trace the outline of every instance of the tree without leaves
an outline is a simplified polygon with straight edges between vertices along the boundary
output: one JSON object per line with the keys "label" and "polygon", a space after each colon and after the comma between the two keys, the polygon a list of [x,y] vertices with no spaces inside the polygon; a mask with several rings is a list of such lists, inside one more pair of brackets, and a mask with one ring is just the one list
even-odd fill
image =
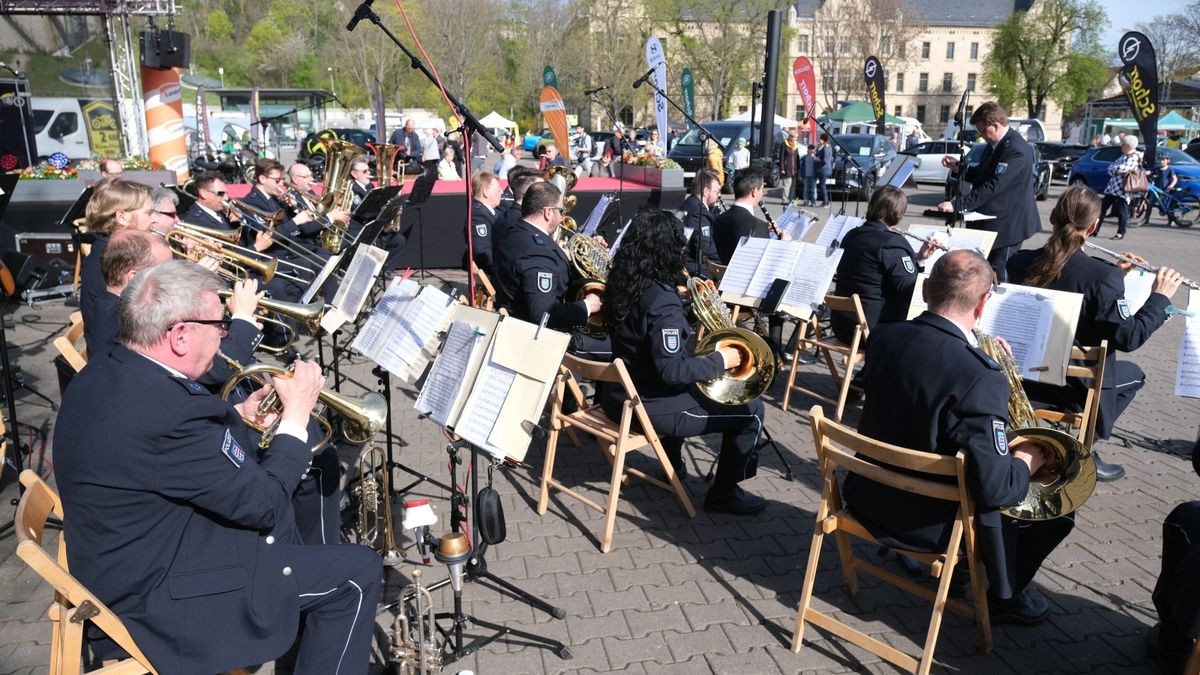
{"label": "tree without leaves", "polygon": [[1191,79],[1200,69],[1200,35],[1194,31],[1200,28],[1200,18],[1186,15],[1187,11],[1200,12],[1200,2],[1196,2],[1183,13],[1154,17],[1152,21],[1135,24],[1134,29],[1146,35],[1150,40],[1155,50],[1160,81],[1167,87],[1170,82]]}
{"label": "tree without leaves", "polygon": [[1098,45],[1099,32],[1106,26],[1106,14],[1095,0],[1042,0],[1029,12],[1014,12],[998,30],[984,65],[984,84],[1002,106],[1012,109],[1016,103],[1022,103],[1031,116],[1038,115],[1048,98],[1067,109],[1075,108],[1103,84],[1103,79],[1097,82],[1099,55],[1104,53]]}

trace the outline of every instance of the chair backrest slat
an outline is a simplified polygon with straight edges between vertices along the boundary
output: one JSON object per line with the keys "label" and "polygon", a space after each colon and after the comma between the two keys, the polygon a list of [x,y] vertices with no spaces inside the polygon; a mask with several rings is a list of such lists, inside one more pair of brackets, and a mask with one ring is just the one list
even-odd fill
{"label": "chair backrest slat", "polygon": [[934,475],[952,477],[956,475],[956,459],[953,457],[908,449],[873,440],[827,418],[821,420],[820,431],[825,437],[834,441],[851,452],[861,454],[876,462],[908,470]]}

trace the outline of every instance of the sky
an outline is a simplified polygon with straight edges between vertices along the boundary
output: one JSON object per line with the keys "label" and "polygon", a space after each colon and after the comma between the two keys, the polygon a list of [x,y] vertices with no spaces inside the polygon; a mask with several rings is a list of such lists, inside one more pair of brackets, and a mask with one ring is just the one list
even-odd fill
{"label": "sky", "polygon": [[1180,12],[1189,2],[1189,0],[1151,0],[1140,2],[1129,0],[1098,0],[1108,14],[1109,28],[1102,37],[1102,43],[1111,49],[1115,59],[1117,44],[1122,34],[1133,27],[1135,23],[1149,21],[1155,16]]}

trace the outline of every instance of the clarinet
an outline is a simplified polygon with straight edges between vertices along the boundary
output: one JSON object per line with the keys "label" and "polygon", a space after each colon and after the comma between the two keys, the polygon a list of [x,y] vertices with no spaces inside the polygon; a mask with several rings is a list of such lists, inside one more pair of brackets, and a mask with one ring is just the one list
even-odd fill
{"label": "clarinet", "polygon": [[769,231],[779,239],[783,238],[781,233],[774,220],[763,203],[759,202],[758,205],[768,225]]}

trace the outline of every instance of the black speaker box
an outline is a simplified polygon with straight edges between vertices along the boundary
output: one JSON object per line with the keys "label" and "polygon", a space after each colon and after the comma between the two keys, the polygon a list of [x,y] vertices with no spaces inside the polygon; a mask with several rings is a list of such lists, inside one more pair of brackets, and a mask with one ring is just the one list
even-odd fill
{"label": "black speaker box", "polygon": [[39,289],[50,288],[70,282],[73,276],[72,271],[59,260],[53,260],[48,264],[31,255],[12,251],[4,252],[2,259],[5,265],[11,272],[18,290]]}
{"label": "black speaker box", "polygon": [[186,68],[190,62],[190,34],[176,31],[162,30],[161,31],[141,32],[140,37],[141,65],[145,67],[164,69],[176,67],[181,68]]}

